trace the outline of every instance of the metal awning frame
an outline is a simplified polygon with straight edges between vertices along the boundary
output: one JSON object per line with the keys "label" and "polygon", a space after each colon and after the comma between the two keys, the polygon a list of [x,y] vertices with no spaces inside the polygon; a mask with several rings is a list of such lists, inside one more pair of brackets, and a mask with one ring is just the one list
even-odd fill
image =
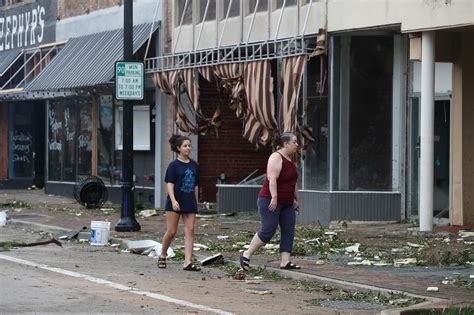
{"label": "metal awning frame", "polygon": [[149,73],[190,68],[195,68],[215,65],[275,59],[300,55],[308,55],[314,50],[307,47],[306,41],[312,37],[307,35],[297,37],[267,41],[255,43],[243,43],[236,45],[179,53],[145,59],[145,72]]}
{"label": "metal awning frame", "polygon": [[[1,90],[5,89],[19,74],[23,73],[23,77],[17,85],[13,88],[17,89],[21,87],[24,82],[39,68],[40,72],[44,66],[44,62],[53,52],[57,53],[59,49],[59,46],[63,45],[66,42],[62,42],[56,44],[41,46],[35,48],[23,50],[21,54],[15,59],[15,63],[22,56],[24,59],[22,66],[12,75],[10,77],[0,89]],[[38,54],[40,54],[40,59],[32,68],[28,73],[26,67],[29,62]]]}

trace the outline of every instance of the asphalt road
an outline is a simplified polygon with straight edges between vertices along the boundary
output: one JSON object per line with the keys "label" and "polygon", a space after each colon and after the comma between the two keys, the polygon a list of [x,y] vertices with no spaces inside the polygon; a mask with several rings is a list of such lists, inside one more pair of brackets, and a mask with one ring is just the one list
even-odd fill
{"label": "asphalt road", "polygon": [[[252,284],[233,281],[225,272],[215,268],[205,268],[200,272],[183,272],[181,263],[170,263],[165,271],[156,268],[156,260],[150,257],[121,252],[114,248],[91,246],[87,243],[64,242],[63,248],[52,244],[42,246],[14,248],[9,251],[0,252],[0,313],[66,313],[195,314],[335,314],[336,311],[323,307],[312,305],[306,301],[318,297],[318,293],[287,290],[294,285],[287,280]],[[0,229],[0,241],[13,240],[30,242],[37,240],[40,235],[19,229],[14,229],[7,226]],[[244,292],[249,288],[263,288],[272,290],[271,295],[261,295]],[[339,313],[368,314],[368,310],[338,310]]]}

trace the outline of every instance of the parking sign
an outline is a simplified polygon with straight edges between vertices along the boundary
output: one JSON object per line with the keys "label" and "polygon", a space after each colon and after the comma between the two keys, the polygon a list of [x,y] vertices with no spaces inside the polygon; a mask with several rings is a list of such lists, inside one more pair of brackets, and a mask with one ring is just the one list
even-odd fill
{"label": "parking sign", "polygon": [[138,62],[118,61],[115,65],[115,71],[116,99],[119,100],[143,100],[144,96],[144,66],[142,62]]}

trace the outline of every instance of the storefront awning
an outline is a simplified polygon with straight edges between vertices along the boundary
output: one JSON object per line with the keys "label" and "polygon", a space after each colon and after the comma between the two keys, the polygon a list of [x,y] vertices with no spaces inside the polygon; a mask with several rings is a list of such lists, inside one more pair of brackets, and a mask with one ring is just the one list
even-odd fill
{"label": "storefront awning", "polygon": [[[26,86],[25,91],[49,91],[89,87],[108,83],[114,78],[114,66],[116,61],[123,59],[123,29],[118,29],[69,39],[66,45],[53,60],[37,77]],[[133,37],[134,54],[146,42],[149,37],[151,31],[155,32],[158,27],[159,23],[155,23],[152,30],[152,23],[148,23],[134,26]]]}
{"label": "storefront awning", "polygon": [[0,77],[1,77],[8,71],[11,66],[22,54],[22,49],[13,49],[0,53]]}

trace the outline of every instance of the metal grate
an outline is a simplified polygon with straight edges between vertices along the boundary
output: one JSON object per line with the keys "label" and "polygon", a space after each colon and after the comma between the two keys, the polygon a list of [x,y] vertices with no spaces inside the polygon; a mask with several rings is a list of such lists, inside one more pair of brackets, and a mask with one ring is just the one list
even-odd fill
{"label": "metal grate", "polygon": [[192,68],[222,64],[274,59],[312,53],[311,49],[306,48],[305,41],[310,37],[306,36],[304,37],[298,37],[254,43],[242,44],[217,48],[211,48],[203,50],[186,52],[173,54],[145,59],[145,72],[150,73],[162,71]]}

